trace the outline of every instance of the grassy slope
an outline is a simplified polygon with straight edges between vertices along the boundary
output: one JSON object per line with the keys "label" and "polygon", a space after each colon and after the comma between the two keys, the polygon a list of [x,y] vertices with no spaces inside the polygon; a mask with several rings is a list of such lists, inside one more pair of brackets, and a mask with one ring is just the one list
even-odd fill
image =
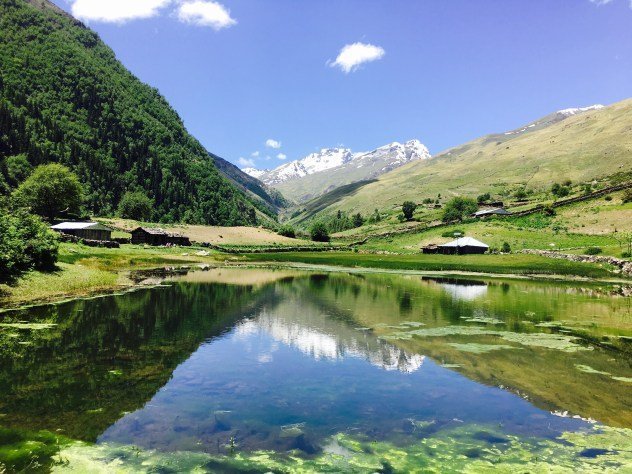
{"label": "grassy slope", "polygon": [[578,182],[611,175],[618,172],[632,170],[632,98],[599,110],[577,115],[545,128],[500,142],[492,137],[483,137],[443,153],[432,160],[408,164],[382,176],[374,183],[367,185],[340,199],[321,212],[330,213],[338,209],[370,213],[378,203],[380,210],[389,211],[408,199],[418,202],[427,197],[462,195],[474,196],[486,192],[499,193],[525,185],[536,190],[547,188],[553,182],[568,179]]}

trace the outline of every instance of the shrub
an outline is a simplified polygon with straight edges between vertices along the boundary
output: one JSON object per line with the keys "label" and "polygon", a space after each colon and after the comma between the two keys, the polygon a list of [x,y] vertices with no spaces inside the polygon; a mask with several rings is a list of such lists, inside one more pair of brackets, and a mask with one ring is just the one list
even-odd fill
{"label": "shrub", "polygon": [[279,229],[278,234],[285,237],[294,238],[296,237],[296,232],[294,228],[292,226],[288,225],[284,225]]}
{"label": "shrub", "polygon": [[455,230],[446,231],[441,234],[442,237],[447,238],[453,237],[457,234],[462,236],[463,235],[466,233],[462,230],[458,229],[453,229]]}
{"label": "shrub", "polygon": [[502,245],[501,250],[502,253],[510,253],[511,251],[511,247],[509,243],[508,242],[504,242]]}
{"label": "shrub", "polygon": [[37,167],[33,172],[18,188],[14,193],[15,202],[19,205],[29,207],[34,213],[44,217],[51,221],[62,211],[78,212],[82,201],[83,192],[77,176],[66,167],[59,164],[54,163]]}
{"label": "shrub", "polygon": [[430,198],[424,198],[422,202],[427,205],[428,204],[433,204],[435,202],[434,199]]}
{"label": "shrub", "polygon": [[589,247],[585,252],[586,255],[597,255],[602,253],[603,252],[601,248],[599,247]]}
{"label": "shrub", "polygon": [[630,258],[632,255],[630,252],[625,252],[625,251],[621,253],[621,257],[624,258]]}
{"label": "shrub", "polygon": [[449,222],[458,220],[461,221],[477,211],[478,205],[474,199],[462,197],[455,197],[446,203],[443,214],[442,220],[445,222]]}
{"label": "shrub", "polygon": [[376,208],[371,216],[369,217],[368,222],[371,223],[376,223],[381,221],[382,219],[382,217],[377,208]]}
{"label": "shrub", "polygon": [[569,195],[570,193],[570,189],[566,186],[561,185],[558,183],[554,183],[551,188],[551,192],[554,196],[561,197],[565,197]]}
{"label": "shrub", "polygon": [[612,199],[612,196],[608,195],[603,198],[607,201],[612,201],[613,197]]}
{"label": "shrub", "polygon": [[137,220],[141,221],[145,221],[150,219],[154,205],[153,200],[148,197],[141,191],[137,191],[125,193],[119,203],[118,210],[119,215],[124,218]]}
{"label": "shrub", "polygon": [[514,193],[514,198],[517,200],[522,201],[526,199],[528,195],[525,189],[523,188],[519,189]]}
{"label": "shrub", "polygon": [[592,191],[592,185],[591,183],[587,183],[583,185],[583,194],[587,195],[591,193]]}
{"label": "shrub", "polygon": [[551,206],[545,206],[542,211],[544,215],[549,216],[555,216],[556,214],[556,213],[555,209]]}
{"label": "shrub", "polygon": [[405,201],[402,205],[402,213],[404,216],[406,220],[411,220],[415,211],[417,207],[417,204],[411,201]]}
{"label": "shrub", "polygon": [[353,216],[352,221],[354,227],[360,227],[364,224],[365,220],[364,219],[360,213],[358,213]]}
{"label": "shrub", "polygon": [[632,202],[632,188],[629,188],[624,191],[622,199],[623,203],[627,203]]}
{"label": "shrub", "polygon": [[477,197],[477,203],[481,204],[491,200],[491,196],[490,193],[486,193],[482,194]]}
{"label": "shrub", "polygon": [[58,236],[45,225],[40,218],[22,210],[10,214],[6,209],[0,209],[0,281],[8,281],[31,269],[46,270],[54,268],[58,255]]}
{"label": "shrub", "polygon": [[330,238],[328,230],[326,225],[322,222],[316,222],[311,226],[310,231],[310,236],[312,241],[321,242],[329,242]]}

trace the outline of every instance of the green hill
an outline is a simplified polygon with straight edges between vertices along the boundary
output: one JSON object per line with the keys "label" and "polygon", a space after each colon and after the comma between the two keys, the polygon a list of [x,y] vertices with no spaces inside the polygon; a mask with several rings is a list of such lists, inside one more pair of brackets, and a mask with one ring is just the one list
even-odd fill
{"label": "green hill", "polygon": [[632,172],[632,98],[598,110],[592,110],[569,117],[552,119],[553,114],[533,123],[537,125],[502,134],[488,135],[442,153],[430,160],[416,161],[381,176],[377,180],[356,186],[346,192],[335,190],[337,200],[328,200],[325,194],[317,202],[301,205],[303,212],[294,214],[297,223],[322,215],[333,214],[336,210],[369,213],[378,205],[381,211],[391,212],[399,209],[403,201],[410,200],[420,203],[427,198],[436,198],[439,193],[444,200],[456,195],[475,196],[488,192],[501,199],[510,195],[517,189],[525,188],[536,193],[548,190],[552,183],[571,179],[575,183],[607,178],[612,175]]}
{"label": "green hill", "polygon": [[31,166],[54,161],[67,165],[77,173],[86,189],[86,205],[91,214],[112,215],[125,191],[141,189],[155,201],[154,219],[165,222],[184,221],[191,223],[222,225],[245,225],[253,223],[253,207],[273,216],[281,201],[252,179],[226,165],[222,173],[214,162],[221,159],[209,154],[199,142],[187,132],[181,119],[157,90],[142,83],[127,70],[96,34],[46,0],[3,0],[0,5],[0,191],[9,192],[11,185],[11,163],[21,161],[14,156],[25,155]]}

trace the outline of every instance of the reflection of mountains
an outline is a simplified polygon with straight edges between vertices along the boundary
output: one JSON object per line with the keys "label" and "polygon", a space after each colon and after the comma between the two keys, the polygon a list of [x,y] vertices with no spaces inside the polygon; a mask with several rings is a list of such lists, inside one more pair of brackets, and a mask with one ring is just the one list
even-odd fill
{"label": "reflection of mountains", "polygon": [[[383,340],[379,339],[369,331],[355,329],[344,321],[324,312],[317,305],[310,305],[308,301],[288,296],[272,309],[266,307],[253,319],[245,321],[238,326],[237,330],[243,332],[263,330],[275,339],[299,350],[303,353],[316,359],[329,359],[334,360],[350,357],[366,360],[373,365],[388,370],[396,370],[409,374],[420,368],[424,361],[424,356],[405,351]],[[300,313],[296,311],[300,307]]]}

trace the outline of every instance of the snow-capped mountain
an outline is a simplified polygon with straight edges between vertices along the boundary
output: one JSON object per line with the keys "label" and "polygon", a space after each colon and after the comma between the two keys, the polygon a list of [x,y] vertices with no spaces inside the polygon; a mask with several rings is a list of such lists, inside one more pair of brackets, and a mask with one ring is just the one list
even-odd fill
{"label": "snow-capped mountain", "polygon": [[561,114],[566,116],[570,116],[585,112],[597,110],[604,108],[604,106],[600,104],[596,104],[591,106],[580,108],[571,108],[560,110],[556,113]]}
{"label": "snow-capped mountain", "polygon": [[[282,192],[288,193],[288,197],[303,200],[344,184],[367,179],[371,179],[411,161],[431,158],[429,151],[419,140],[411,140],[405,143],[394,142],[371,151],[355,153],[347,148],[324,148],[301,159],[284,164],[272,170],[257,170],[250,167],[242,170],[271,186],[283,188]],[[284,185],[293,182],[300,183],[300,196]],[[317,180],[317,185],[313,186]]]}

